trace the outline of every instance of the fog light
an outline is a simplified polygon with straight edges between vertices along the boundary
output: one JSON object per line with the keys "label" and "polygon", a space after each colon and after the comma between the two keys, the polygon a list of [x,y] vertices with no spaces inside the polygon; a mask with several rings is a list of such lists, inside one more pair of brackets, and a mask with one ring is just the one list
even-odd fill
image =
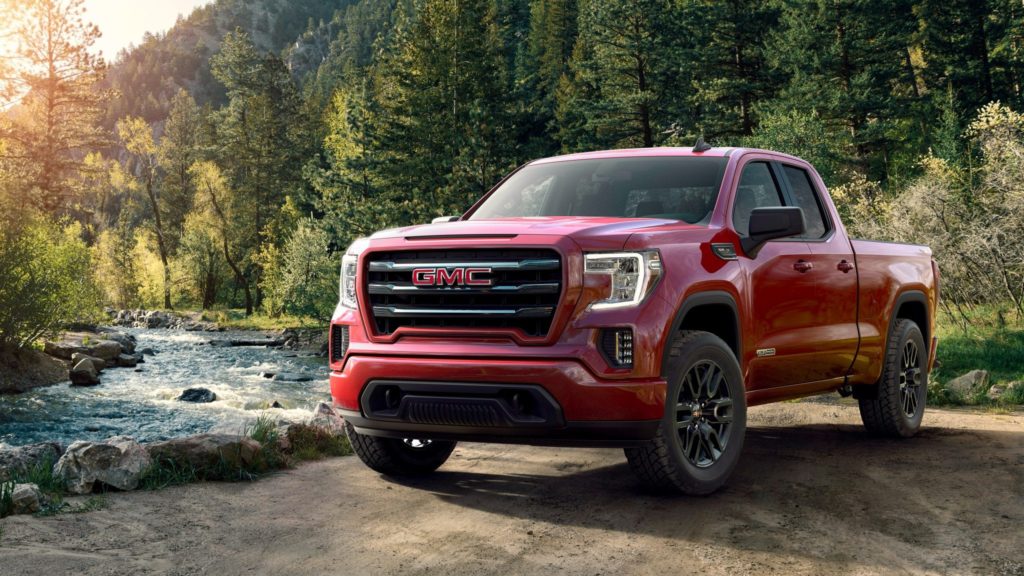
{"label": "fog light", "polygon": [[615,328],[613,329],[605,329],[602,335],[601,348],[606,358],[614,367],[627,368],[632,367],[633,363],[633,331],[629,328]]}

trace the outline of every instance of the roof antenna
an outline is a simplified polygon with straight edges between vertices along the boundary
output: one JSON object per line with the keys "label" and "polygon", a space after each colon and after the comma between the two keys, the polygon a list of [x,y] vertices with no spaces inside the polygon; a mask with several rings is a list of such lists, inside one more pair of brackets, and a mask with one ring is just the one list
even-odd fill
{"label": "roof antenna", "polygon": [[702,153],[712,149],[712,146],[705,142],[701,135],[693,147],[692,151],[698,153]]}

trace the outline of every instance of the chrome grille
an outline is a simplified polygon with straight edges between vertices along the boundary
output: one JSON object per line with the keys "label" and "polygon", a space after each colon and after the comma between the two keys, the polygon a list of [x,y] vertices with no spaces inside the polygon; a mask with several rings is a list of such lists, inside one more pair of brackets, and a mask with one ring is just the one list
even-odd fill
{"label": "chrome grille", "polygon": [[[372,315],[377,333],[387,335],[402,327],[447,328],[518,329],[529,336],[539,337],[547,334],[557,307],[562,289],[561,259],[556,251],[541,249],[514,249],[510,250],[437,250],[376,253],[370,255],[365,281]],[[413,271],[420,268],[449,270],[471,267],[490,267],[491,286],[416,286],[412,282]]]}

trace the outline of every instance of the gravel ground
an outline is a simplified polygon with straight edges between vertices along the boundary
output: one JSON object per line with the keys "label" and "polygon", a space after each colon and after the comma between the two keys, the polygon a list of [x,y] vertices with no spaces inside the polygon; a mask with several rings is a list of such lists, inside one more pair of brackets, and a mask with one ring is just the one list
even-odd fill
{"label": "gravel ground", "polygon": [[735,475],[725,490],[706,498],[668,497],[647,494],[635,482],[620,450],[562,449],[475,444],[459,446],[450,462],[429,479],[400,482],[384,479],[351,457],[313,463],[251,484],[199,484],[146,493],[110,494],[103,510],[45,518],[13,517],[0,521],[0,574],[115,574],[437,574],[442,575],[578,574],[582,575],[698,573],[709,574],[1024,574],[1024,413],[1001,414],[931,409],[921,435],[905,442],[874,439],[863,434],[856,408],[847,403],[799,402],[752,408],[747,443]]}

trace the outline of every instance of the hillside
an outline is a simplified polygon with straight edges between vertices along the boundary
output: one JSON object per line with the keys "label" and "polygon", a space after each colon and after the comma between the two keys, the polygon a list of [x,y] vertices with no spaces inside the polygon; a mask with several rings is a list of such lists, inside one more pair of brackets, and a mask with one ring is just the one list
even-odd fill
{"label": "hillside", "polygon": [[109,102],[105,123],[112,126],[117,119],[130,115],[139,116],[150,122],[166,119],[173,96],[181,89],[187,90],[200,105],[208,103],[216,107],[226,102],[224,89],[210,73],[209,58],[220,49],[221,39],[229,32],[239,29],[247,33],[255,46],[261,50],[277,53],[288,51],[306,56],[307,60],[297,70],[304,74],[315,69],[310,64],[311,51],[304,48],[303,44],[329,46],[330,42],[324,43],[326,33],[336,31],[336,23],[344,17],[344,10],[359,0],[217,0],[211,4],[197,9],[163,34],[148,34],[140,45],[131,47],[118,54],[108,70],[106,84],[121,95]]}

